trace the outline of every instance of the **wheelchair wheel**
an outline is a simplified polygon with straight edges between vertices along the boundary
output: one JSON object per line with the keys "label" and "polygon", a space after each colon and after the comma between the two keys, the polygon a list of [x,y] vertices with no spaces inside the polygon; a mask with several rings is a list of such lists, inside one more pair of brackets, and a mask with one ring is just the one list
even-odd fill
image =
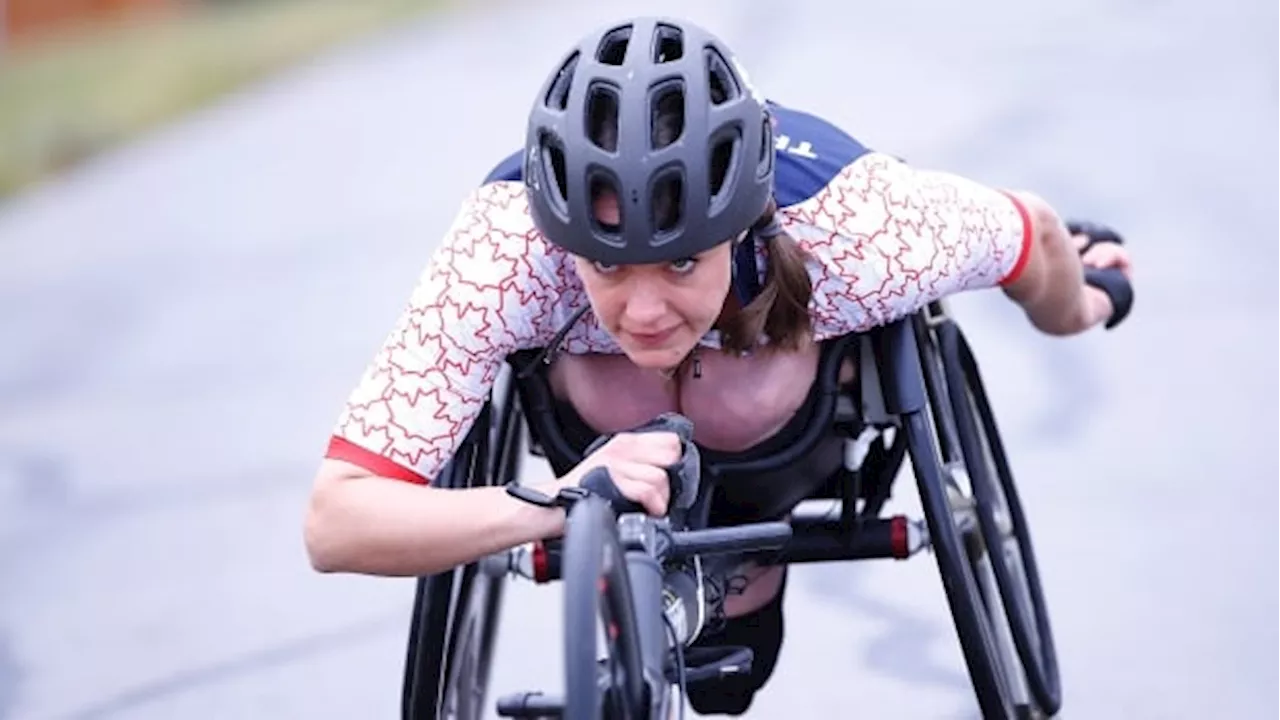
{"label": "wheelchair wheel", "polygon": [[944,476],[946,472],[940,461],[929,421],[922,410],[903,415],[904,430],[907,434],[908,450],[917,480],[918,489],[943,585],[968,670],[983,717],[990,720],[1016,717],[1010,688],[1004,674],[994,632],[974,570],[971,565],[966,540],[973,530],[954,516]]}
{"label": "wheelchair wheel", "polygon": [[925,319],[917,316],[914,323],[915,338],[928,401],[922,408],[902,414],[901,420],[935,557],[959,642],[982,716],[990,720],[1023,717],[1028,708],[1019,706],[1001,649],[1000,634],[1004,614],[993,617],[983,586],[984,564],[975,552],[975,538],[980,538],[977,518],[955,478],[959,447],[943,386],[937,349]]}
{"label": "wheelchair wheel", "polygon": [[1043,713],[1051,716],[1061,709],[1062,697],[1056,652],[1047,607],[1043,593],[1028,526],[994,416],[972,351],[959,328],[953,322],[943,322],[937,329],[953,418],[972,488],[982,539],[990,559],[995,583],[1022,670],[1036,704]]}
{"label": "wheelchair wheel", "polygon": [[[499,620],[505,579],[484,573],[476,563],[418,580],[406,662],[401,716],[407,720],[434,720],[438,718],[475,719],[484,717],[491,659]],[[491,399],[456,455],[434,485],[452,489],[505,484],[514,480],[518,472],[522,448],[523,429],[518,400],[509,381],[496,383]]]}
{"label": "wheelchair wheel", "polygon": [[[562,563],[562,581],[564,586],[565,674],[566,686],[564,719],[569,720],[641,720],[648,717],[639,634],[623,548],[620,543],[614,513],[603,499],[592,496],[576,502],[566,522]],[[596,659],[600,624],[607,650],[603,664]]]}

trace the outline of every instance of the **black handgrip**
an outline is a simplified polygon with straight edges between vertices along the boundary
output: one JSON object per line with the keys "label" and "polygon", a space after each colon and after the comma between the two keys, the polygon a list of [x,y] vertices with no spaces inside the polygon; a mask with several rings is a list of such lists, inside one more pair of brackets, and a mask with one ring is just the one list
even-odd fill
{"label": "black handgrip", "polygon": [[1113,306],[1113,313],[1110,319],[1105,323],[1105,328],[1109,330],[1120,324],[1128,315],[1132,308],[1134,300],[1134,291],[1131,283],[1119,269],[1113,268],[1098,268],[1086,267],[1084,277],[1085,283],[1101,290],[1109,296]]}

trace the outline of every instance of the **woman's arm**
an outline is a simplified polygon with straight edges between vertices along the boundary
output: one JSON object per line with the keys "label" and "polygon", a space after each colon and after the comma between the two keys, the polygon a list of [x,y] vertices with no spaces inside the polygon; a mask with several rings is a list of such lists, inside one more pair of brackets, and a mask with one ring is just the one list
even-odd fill
{"label": "woman's arm", "polygon": [[[305,543],[313,566],[320,571],[411,576],[439,572],[527,542],[561,533],[564,511],[537,507],[508,496],[502,488],[446,489],[430,487],[426,479],[438,476],[466,439],[505,357],[519,348],[538,347],[550,340],[565,315],[575,310],[564,302],[564,276],[556,272],[545,245],[533,229],[520,185],[495,182],[474,193],[428,266],[398,322],[348,398],[315,481],[305,523]],[[651,433],[615,437],[563,477],[535,489],[554,496],[561,487],[578,484],[586,471],[604,464],[622,496],[641,503],[654,515],[665,511],[669,489],[664,468],[680,459],[680,444],[675,434]]]}
{"label": "woman's arm", "polygon": [[1031,238],[1022,270],[1016,279],[1004,286],[1006,295],[1022,306],[1033,326],[1045,333],[1060,336],[1080,333],[1106,321],[1113,311],[1111,302],[1105,293],[1084,283],[1084,266],[1078,253],[1078,245],[1055,210],[1039,196],[1026,192],[1009,193],[1023,205],[1030,228]]}
{"label": "woman's arm", "polygon": [[499,489],[447,490],[428,486],[460,448],[482,408],[505,356],[522,347],[536,347],[554,333],[554,317],[544,310],[561,289],[548,279],[543,248],[535,242],[519,185],[495,182],[477,189],[464,204],[450,229],[423,272],[401,316],[347,398],[313,487],[304,532],[311,563],[319,570],[391,575],[420,575],[444,570],[519,543],[557,533],[564,513],[522,504]]}
{"label": "woman's arm", "polygon": [[[537,507],[507,495],[503,488],[442,489],[374,475],[359,466],[339,460],[324,459],[316,477],[305,523],[305,542],[312,566],[320,572],[347,572],[389,576],[419,576],[443,571],[520,544],[561,534],[564,521],[564,511]],[[561,482],[537,489],[554,496]]]}
{"label": "woman's arm", "polygon": [[818,260],[813,313],[820,336],[829,337],[888,323],[916,311],[928,303],[961,292],[999,287],[1024,308],[1032,324],[1043,332],[1059,336],[1081,332],[1109,318],[1113,308],[1105,293],[1086,285],[1078,248],[1051,205],[1032,193],[1006,192],[955,174],[914,168],[890,156],[870,152],[849,165],[812,199],[786,209],[802,240],[802,247]]}
{"label": "woman's arm", "polygon": [[[502,488],[442,489],[391,477],[377,476],[361,466],[330,457],[323,462],[317,477],[306,522],[305,539],[311,562],[318,571],[341,571],[380,575],[415,576],[439,572],[527,542],[562,534],[565,517],[563,510],[538,507],[509,496]],[[593,468],[607,468],[613,488],[624,498],[641,504],[651,515],[662,516],[667,510],[670,490],[667,469],[681,460],[682,448],[679,436],[671,432],[619,433],[600,446],[563,477],[532,488],[551,498],[562,488],[579,485]]]}

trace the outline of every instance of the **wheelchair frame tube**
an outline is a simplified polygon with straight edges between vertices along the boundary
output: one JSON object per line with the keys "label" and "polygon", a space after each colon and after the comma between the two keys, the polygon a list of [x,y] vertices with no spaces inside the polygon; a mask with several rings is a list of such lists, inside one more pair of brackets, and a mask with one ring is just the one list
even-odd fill
{"label": "wheelchair frame tube", "polygon": [[881,370],[880,378],[888,412],[897,415],[903,415],[921,410],[928,402],[920,368],[920,359],[915,336],[907,318],[886,325],[871,333],[872,346]]}
{"label": "wheelchair frame tube", "polygon": [[628,514],[619,518],[618,529],[630,586],[644,674],[643,682],[648,692],[648,702],[651,709],[650,717],[664,717],[666,713],[667,685],[665,663],[668,645],[663,598],[663,574],[657,548],[657,532],[652,520],[640,514]]}

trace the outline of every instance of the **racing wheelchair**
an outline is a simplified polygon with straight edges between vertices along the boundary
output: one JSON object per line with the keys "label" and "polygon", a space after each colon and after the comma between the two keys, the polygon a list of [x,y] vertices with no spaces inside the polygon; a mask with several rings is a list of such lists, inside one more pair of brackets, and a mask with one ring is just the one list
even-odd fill
{"label": "racing wheelchair", "polygon": [[[808,431],[784,450],[756,462],[756,469],[780,470],[832,432],[843,436],[844,472],[795,506],[783,520],[719,528],[691,525],[673,530],[633,514],[614,515],[603,502],[573,502],[563,539],[536,544],[417,581],[403,682],[402,715],[406,720],[485,717],[489,674],[505,582],[512,576],[565,583],[566,608],[582,617],[584,599],[593,605],[590,655],[566,645],[566,694],[520,693],[497,701],[500,717],[655,717],[652,691],[660,683],[679,684],[686,669],[678,652],[680,641],[664,642],[658,587],[633,568],[720,552],[753,552],[757,561],[789,564],[874,559],[907,559],[928,548],[934,554],[978,707],[985,718],[1046,717],[1057,713],[1062,703],[1056,652],[1027,522],[972,348],[942,302],[935,302],[909,317],[875,329],[825,341],[816,381],[820,386]],[[528,381],[529,354],[510,357],[483,411],[455,458],[434,482],[439,488],[516,485],[525,449],[545,458],[548,444],[565,442],[552,425],[545,388]],[[909,459],[925,517],[883,516],[894,482]],[[595,620],[612,625],[607,683],[597,683],[596,665]],[[697,506],[735,468],[702,461]],[[840,366],[851,363],[858,369],[851,383],[838,380]],[[582,714],[583,696],[612,712]]]}

